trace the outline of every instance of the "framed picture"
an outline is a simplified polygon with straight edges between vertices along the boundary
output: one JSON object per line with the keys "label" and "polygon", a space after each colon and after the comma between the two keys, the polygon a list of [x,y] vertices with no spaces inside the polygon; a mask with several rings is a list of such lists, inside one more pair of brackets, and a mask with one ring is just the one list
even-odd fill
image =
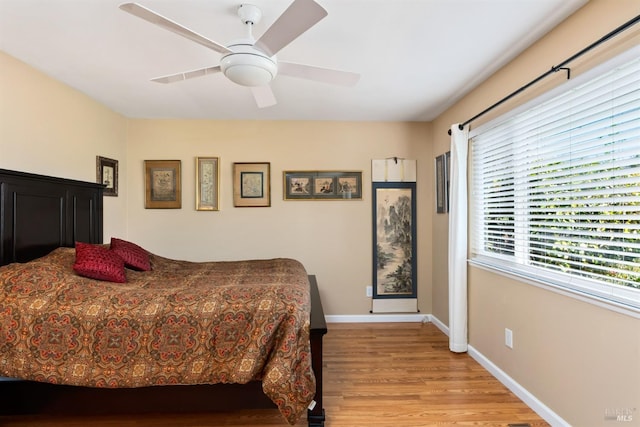
{"label": "framed picture", "polygon": [[219,157],[196,157],[196,210],[201,211],[219,211]]}
{"label": "framed picture", "polygon": [[233,163],[233,198],[235,207],[270,207],[270,163],[267,162],[263,163]]}
{"label": "framed picture", "polygon": [[118,161],[113,159],[99,156],[96,156],[96,182],[106,185],[103,194],[105,196],[118,196]]}
{"label": "framed picture", "polygon": [[181,209],[181,160],[144,160],[145,174],[145,209]]}
{"label": "framed picture", "polygon": [[405,298],[417,296],[417,268],[415,264],[416,256],[416,182],[374,182],[372,191],[373,239],[373,298]]}
{"label": "framed picture", "polygon": [[284,200],[362,200],[362,172],[354,171],[285,171],[283,180],[284,186]]}
{"label": "framed picture", "polygon": [[447,213],[449,209],[449,157],[450,153],[448,152],[436,157],[435,162],[435,166],[436,198],[436,213]]}

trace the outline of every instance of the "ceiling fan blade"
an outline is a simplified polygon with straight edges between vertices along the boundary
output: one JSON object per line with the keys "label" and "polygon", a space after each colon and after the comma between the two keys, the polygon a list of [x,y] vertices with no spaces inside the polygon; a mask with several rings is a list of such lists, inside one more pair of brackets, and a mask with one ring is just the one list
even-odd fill
{"label": "ceiling fan blade", "polygon": [[356,73],[338,70],[319,67],[282,61],[278,61],[278,74],[307,79],[336,85],[347,86],[353,86],[359,81],[360,75]]}
{"label": "ceiling fan blade", "polygon": [[151,79],[151,81],[161,83],[172,83],[189,79],[203,76],[220,72],[221,70],[220,66],[216,66],[185,72],[163,76]]}
{"label": "ceiling fan blade", "polygon": [[313,0],[295,0],[258,40],[254,46],[264,52],[270,57],[274,55],[283,48],[322,19],[328,14],[326,10]]}
{"label": "ceiling fan blade", "polygon": [[264,108],[272,106],[277,104],[275,97],[271,88],[268,84],[264,86],[258,86],[250,87],[252,93],[257,104],[258,108]]}
{"label": "ceiling fan blade", "polygon": [[233,53],[228,48],[186,28],[181,25],[162,16],[136,3],[126,3],[119,6],[119,8],[133,15],[193,41],[222,54]]}

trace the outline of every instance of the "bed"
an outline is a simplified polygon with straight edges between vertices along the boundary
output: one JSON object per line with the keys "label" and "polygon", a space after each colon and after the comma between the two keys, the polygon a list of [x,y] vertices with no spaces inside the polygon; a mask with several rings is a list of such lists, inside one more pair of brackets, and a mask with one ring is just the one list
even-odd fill
{"label": "bed", "polygon": [[[0,169],[0,263],[3,267],[0,285],[0,375],[20,380],[0,381],[0,390],[10,398],[0,405],[0,413],[103,412],[200,411],[274,405],[291,425],[306,411],[309,427],[323,427],[325,417],[322,402],[322,336],[327,332],[315,277],[309,276],[298,261],[285,259],[200,263],[172,260],[148,252],[133,243],[118,239],[102,244],[102,185]],[[106,269],[109,280],[96,280],[82,268],[93,267],[99,258],[99,275]],[[123,275],[117,260],[127,265]],[[112,259],[114,250],[125,250]]]}

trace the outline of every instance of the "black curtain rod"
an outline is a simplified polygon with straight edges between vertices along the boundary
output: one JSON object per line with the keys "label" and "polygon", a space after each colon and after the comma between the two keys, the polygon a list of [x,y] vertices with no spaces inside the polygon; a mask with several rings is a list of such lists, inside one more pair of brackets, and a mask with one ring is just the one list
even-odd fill
{"label": "black curtain rod", "polygon": [[[461,130],[467,125],[500,105],[510,99],[537,83],[541,80],[554,73],[562,70],[566,70],[568,80],[570,77],[570,69],[564,66],[596,47],[636,24],[640,21],[640,15],[637,16],[610,32],[593,43],[562,62],[556,66],[552,66],[551,69],[541,75],[518,89],[476,115],[461,124],[458,125],[459,129]],[[450,136],[452,131],[449,128],[448,132]]]}

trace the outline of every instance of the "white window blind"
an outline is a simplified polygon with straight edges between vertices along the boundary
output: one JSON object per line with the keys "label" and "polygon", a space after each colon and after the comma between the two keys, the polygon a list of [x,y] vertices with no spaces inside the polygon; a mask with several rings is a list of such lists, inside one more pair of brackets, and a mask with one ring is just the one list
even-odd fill
{"label": "white window blind", "polygon": [[634,59],[557,96],[505,119],[495,121],[471,138],[472,169],[471,252],[477,261],[600,298],[640,309],[640,59]]}

